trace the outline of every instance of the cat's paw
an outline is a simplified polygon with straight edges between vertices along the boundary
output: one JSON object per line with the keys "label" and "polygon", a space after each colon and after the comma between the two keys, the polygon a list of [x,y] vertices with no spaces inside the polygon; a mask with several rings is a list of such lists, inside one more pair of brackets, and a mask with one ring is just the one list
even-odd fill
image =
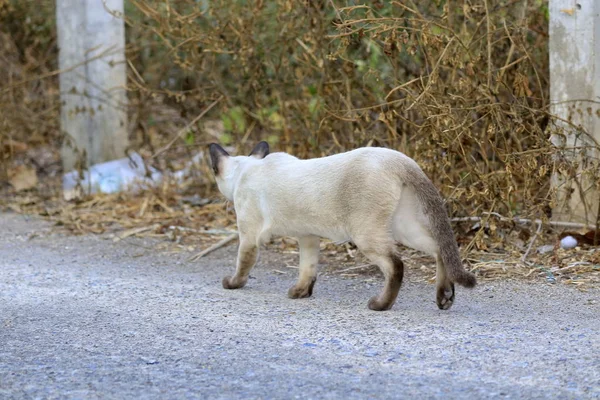
{"label": "cat's paw", "polygon": [[223,288],[228,289],[236,289],[244,287],[247,282],[248,278],[243,278],[243,279],[236,277],[227,276],[223,278],[222,282]]}
{"label": "cat's paw", "polygon": [[311,296],[313,291],[314,286],[317,278],[313,278],[311,282],[308,285],[299,283],[295,285],[288,290],[288,297],[292,299],[306,298]]}
{"label": "cat's paw", "polygon": [[453,283],[449,283],[451,284],[447,286],[438,287],[436,295],[436,302],[439,309],[444,310],[448,310],[452,305],[454,301],[455,295],[455,288]]}
{"label": "cat's paw", "polygon": [[374,296],[369,300],[368,304],[368,308],[374,311],[383,311],[388,310],[393,306],[393,302],[385,302],[380,300],[378,296]]}

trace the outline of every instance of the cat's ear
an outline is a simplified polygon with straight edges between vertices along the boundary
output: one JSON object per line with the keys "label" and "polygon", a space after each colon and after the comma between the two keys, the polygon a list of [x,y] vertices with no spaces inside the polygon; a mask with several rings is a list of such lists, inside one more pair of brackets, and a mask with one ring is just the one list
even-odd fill
{"label": "cat's ear", "polygon": [[215,143],[209,144],[209,150],[211,161],[211,165],[215,176],[219,175],[220,167],[221,162],[223,157],[230,157],[229,153],[225,150],[219,145]]}
{"label": "cat's ear", "polygon": [[265,157],[269,154],[269,146],[267,142],[265,141],[261,141],[261,142],[257,144],[249,155],[257,158],[261,159]]}

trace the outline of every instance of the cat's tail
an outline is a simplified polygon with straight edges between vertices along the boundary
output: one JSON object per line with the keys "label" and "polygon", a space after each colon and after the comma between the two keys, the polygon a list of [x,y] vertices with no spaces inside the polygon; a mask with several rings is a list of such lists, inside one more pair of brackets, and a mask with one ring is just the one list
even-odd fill
{"label": "cat's tail", "polygon": [[452,281],[468,288],[474,287],[477,283],[475,275],[463,268],[457,243],[441,196],[433,184],[420,169],[411,180],[412,185],[415,191],[422,209],[430,224],[431,234],[438,246],[440,256],[447,273],[448,278]]}

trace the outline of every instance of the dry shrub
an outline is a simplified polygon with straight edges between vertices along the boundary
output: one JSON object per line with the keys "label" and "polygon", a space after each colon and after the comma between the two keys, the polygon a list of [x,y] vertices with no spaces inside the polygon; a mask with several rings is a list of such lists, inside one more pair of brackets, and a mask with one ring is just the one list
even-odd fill
{"label": "dry shrub", "polygon": [[[551,175],[559,170],[567,179],[577,181],[582,164],[590,177],[598,174],[598,161],[589,157],[588,148],[599,148],[593,141],[577,148],[577,158],[550,143],[550,135],[559,136],[573,124],[550,115],[548,96],[548,6],[545,0],[498,0],[453,2],[375,1],[361,6],[352,1],[326,0],[296,2],[288,0],[255,1],[227,0],[126,0],[128,72],[132,144],[143,153],[153,154],[179,130],[216,100],[221,99],[205,119],[222,121],[222,129],[216,133],[203,122],[189,128],[181,140],[160,158],[165,168],[176,158],[202,148],[215,139],[246,152],[256,140],[267,139],[273,147],[303,157],[320,156],[369,145],[399,149],[416,159],[448,199],[453,215],[479,215],[485,212],[547,218],[556,198],[551,186]],[[0,79],[9,84],[0,93],[2,139],[9,137],[29,142],[33,137],[53,141],[58,135],[58,106],[55,76],[55,36],[51,22],[39,33],[15,25],[17,20],[31,20],[44,13],[53,21],[53,5],[38,6],[36,2],[5,1],[0,19],[0,59],[10,67],[0,71]]]}
{"label": "dry shrub", "polygon": [[[192,156],[215,139],[244,153],[258,140],[267,139],[274,148],[305,157],[320,156],[369,145],[396,148],[415,158],[447,197],[453,215],[484,215],[478,226],[470,217],[457,237],[468,261],[483,279],[500,276],[569,276],[573,284],[583,284],[580,274],[598,282],[597,251],[585,249],[567,252],[560,250],[554,234],[516,223],[499,215],[547,218],[558,197],[551,186],[552,176],[563,176],[561,196],[566,197],[598,187],[598,144],[569,118],[559,119],[549,109],[548,26],[548,0],[481,0],[418,2],[412,0],[374,1],[358,6],[355,1],[325,0],[295,2],[287,0],[125,0],[131,145],[162,169],[179,168]],[[42,184],[56,183],[43,175],[59,175],[59,103],[54,1],[0,0],[0,190],[10,169],[34,163]],[[20,212],[41,214],[75,233],[115,233],[115,240],[133,235],[167,236],[181,250],[198,243],[197,233],[229,228],[235,217],[219,203],[207,203],[206,198],[215,193],[205,164],[184,185],[165,182],[160,187],[142,193],[99,196],[69,205],[50,195],[40,198],[31,192],[0,191],[0,205]],[[537,255],[536,246],[555,242],[554,251]],[[177,133],[184,133],[166,152],[160,151]],[[414,265],[433,273],[417,255]],[[574,122],[581,110],[573,106]],[[204,245],[215,238],[204,235]],[[334,248],[335,257],[345,254]],[[189,124],[201,115],[200,123]]]}
{"label": "dry shrub", "polygon": [[60,143],[59,124],[59,94],[58,87],[56,35],[54,21],[54,2],[37,2],[0,0],[0,169],[0,183],[4,182],[15,155],[25,155],[26,162],[34,164],[37,169],[56,168],[59,162],[57,149]]}
{"label": "dry shrub", "polygon": [[[548,138],[570,124],[565,120],[559,127],[549,111],[548,88],[548,10],[546,1],[482,1],[450,2],[376,1],[368,5],[330,1],[295,2],[284,0],[250,2],[218,0],[208,2],[131,0],[138,13],[127,20],[131,30],[146,38],[144,49],[131,49],[138,54],[149,51],[169,57],[159,73],[146,74],[135,56],[131,58],[138,69],[130,81],[138,93],[155,94],[159,83],[161,95],[184,114],[195,114],[220,95],[224,96],[218,111],[226,130],[220,141],[246,148],[262,137],[276,147],[306,157],[333,153],[367,145],[384,146],[399,149],[417,160],[449,199],[454,214],[478,214],[492,211],[507,215],[548,217],[554,197],[549,178],[558,170],[575,178],[578,165],[551,144]],[[196,143],[203,144],[212,139],[200,129],[195,132]],[[597,163],[587,167],[593,173],[598,171]]]}

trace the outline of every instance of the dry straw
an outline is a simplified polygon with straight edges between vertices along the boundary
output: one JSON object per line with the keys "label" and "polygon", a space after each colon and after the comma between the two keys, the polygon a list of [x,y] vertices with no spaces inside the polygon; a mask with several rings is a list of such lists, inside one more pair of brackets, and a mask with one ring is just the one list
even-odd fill
{"label": "dry straw", "polygon": [[[599,176],[599,160],[589,157],[590,149],[600,149],[583,129],[550,113],[548,53],[548,2],[539,0],[511,1],[490,0],[457,2],[375,1],[362,5],[334,0],[301,1],[165,0],[129,0],[126,6],[128,73],[132,146],[162,169],[177,168],[181,161],[216,140],[246,152],[257,140],[266,139],[275,148],[303,157],[320,156],[364,146],[383,146],[398,149],[415,158],[445,195],[453,218],[483,217],[479,233],[464,246],[474,251],[496,246],[490,242],[506,240],[515,224],[485,217],[495,212],[509,219],[548,220],[557,197],[550,180],[554,173],[565,177],[564,186],[579,185],[581,178]],[[46,145],[57,163],[59,141],[54,29],[44,24],[43,11],[52,21],[53,11],[38,7],[35,3],[10,1],[0,8],[0,62],[9,67],[0,69],[0,80],[8,84],[0,90],[0,135],[4,174],[18,158],[9,143],[24,143],[28,146]],[[108,225],[100,220],[110,215],[128,229],[155,225],[161,217],[171,224],[192,227],[211,227],[210,217],[192,220],[177,206],[178,197],[192,190],[206,197],[214,189],[206,165],[193,184],[182,188],[157,189],[123,215],[115,213],[128,207],[124,204],[98,214],[95,224],[105,230]],[[555,147],[549,139],[576,129],[587,139],[573,147]],[[62,221],[70,225],[69,214],[83,227],[94,207],[73,205]],[[30,28],[6,22],[24,20],[24,15],[34,16],[35,25],[46,26],[44,43]],[[157,215],[141,223],[140,204],[151,204],[142,215]],[[531,236],[540,224],[533,224]]]}
{"label": "dry straw", "polygon": [[[162,95],[179,103],[173,106],[194,115],[221,96],[218,115],[225,123],[226,133],[220,140],[246,149],[250,142],[265,138],[278,148],[306,157],[333,153],[367,145],[396,148],[415,158],[447,196],[453,215],[479,215],[483,212],[496,212],[510,216],[548,218],[555,196],[549,180],[558,171],[570,178],[576,177],[579,165],[549,141],[551,135],[562,135],[565,128],[579,128],[549,113],[547,3],[538,1],[489,1],[436,4],[432,2],[394,1],[357,5],[335,1],[292,2],[283,0],[250,2],[220,1],[203,2],[185,1],[172,2],[131,0],[138,13],[127,18],[131,31],[139,34],[138,47],[142,43],[172,60],[161,70],[164,76],[177,76],[179,90],[163,89]],[[132,57],[138,73],[131,76],[131,87],[140,93],[156,94],[156,84],[149,73],[142,73],[142,48],[135,48]],[[197,144],[211,140],[201,128],[194,132]],[[598,173],[598,162],[588,164],[589,174]],[[580,153],[598,145],[592,142],[577,149]]]}

